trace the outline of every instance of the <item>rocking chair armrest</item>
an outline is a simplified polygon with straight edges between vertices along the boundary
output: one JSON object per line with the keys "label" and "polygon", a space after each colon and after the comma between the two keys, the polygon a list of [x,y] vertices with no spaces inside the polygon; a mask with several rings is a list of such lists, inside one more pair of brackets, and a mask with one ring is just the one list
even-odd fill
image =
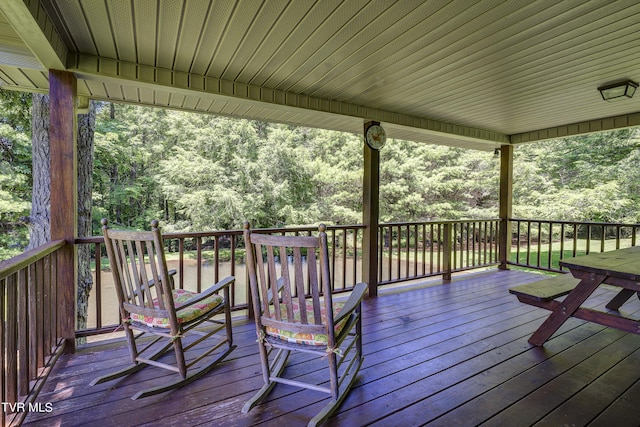
{"label": "rocking chair armrest", "polygon": [[178,309],[179,310],[183,309],[199,302],[224,289],[225,293],[225,299],[228,299],[228,286],[234,283],[236,277],[232,276],[228,276],[204,291],[200,293],[197,297],[190,300],[186,303],[180,306]]}
{"label": "rocking chair armrest", "polygon": [[219,281],[215,284],[203,292],[209,295],[213,293],[215,293],[229,286],[234,283],[235,279],[235,276],[228,276]]}
{"label": "rocking chair armrest", "polygon": [[367,283],[357,283],[345,304],[340,311],[334,318],[334,323],[336,324],[351,314],[356,308],[363,298],[368,287]]}

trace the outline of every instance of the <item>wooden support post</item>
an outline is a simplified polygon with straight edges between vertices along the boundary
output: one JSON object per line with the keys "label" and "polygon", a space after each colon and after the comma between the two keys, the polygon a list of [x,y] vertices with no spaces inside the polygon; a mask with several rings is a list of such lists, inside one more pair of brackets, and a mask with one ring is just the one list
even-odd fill
{"label": "wooden support post", "polygon": [[512,195],[513,173],[513,145],[503,145],[500,150],[501,161],[500,166],[500,187],[499,210],[500,223],[498,248],[499,254],[499,269],[504,270],[508,269],[507,263],[510,259],[511,241],[511,228],[510,219],[512,216]]}
{"label": "wooden support post", "polygon": [[[380,155],[379,151],[371,148],[363,141],[364,149],[364,166],[363,189],[363,223],[365,227],[363,239],[363,254],[362,277],[363,282],[368,283],[369,291],[367,296],[372,297],[377,296],[378,277],[378,253],[377,249],[378,239],[379,213],[379,179]],[[364,135],[373,122],[367,122],[364,126]]]}
{"label": "wooden support post", "polygon": [[76,294],[77,275],[75,241],[77,233],[77,173],[76,104],[77,82],[74,74],[65,71],[49,70],[50,98],[50,128],[49,132],[50,146],[51,202],[51,240],[64,239],[67,244],[59,251],[57,274],[59,322],[58,329],[59,336],[66,339],[65,352],[75,352]]}

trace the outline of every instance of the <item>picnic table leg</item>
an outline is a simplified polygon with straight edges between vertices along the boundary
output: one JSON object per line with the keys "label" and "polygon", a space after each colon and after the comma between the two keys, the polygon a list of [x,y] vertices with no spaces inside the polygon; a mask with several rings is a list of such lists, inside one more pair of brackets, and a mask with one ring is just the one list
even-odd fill
{"label": "picnic table leg", "polygon": [[586,274],[584,277],[580,277],[581,281],[554,310],[538,329],[534,333],[527,342],[537,346],[542,346],[546,340],[558,330],[567,319],[571,316],[605,279],[605,275]]}
{"label": "picnic table leg", "polygon": [[629,289],[624,288],[606,305],[606,309],[617,310],[632,296],[636,293],[636,291]]}

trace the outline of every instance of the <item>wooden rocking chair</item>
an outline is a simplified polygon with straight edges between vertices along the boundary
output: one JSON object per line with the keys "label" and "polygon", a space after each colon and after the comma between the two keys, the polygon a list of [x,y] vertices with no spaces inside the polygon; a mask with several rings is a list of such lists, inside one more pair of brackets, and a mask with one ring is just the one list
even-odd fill
{"label": "wooden rocking chair", "polygon": [[[167,384],[141,391],[132,396],[133,400],[157,394],[183,386],[206,374],[235,348],[233,344],[229,298],[229,286],[235,281],[234,277],[227,277],[203,292],[196,293],[181,289],[174,289],[173,272],[168,270],[164,250],[163,239],[156,220],[152,221],[152,232],[109,230],[107,219],[102,219],[103,233],[118,300],[122,324],[127,338],[133,365],[114,373],[95,379],[90,385],[95,385],[131,374],[148,365],[164,368],[179,374],[178,378]],[[172,346],[175,360],[169,351]],[[223,313],[222,319],[213,317]],[[223,290],[224,297],[219,294]]]}
{"label": "wooden rocking chair", "polygon": [[[367,289],[366,283],[358,283],[346,301],[333,303],[331,291],[326,229],[325,225],[319,225],[319,237],[293,236],[274,236],[250,232],[249,224],[245,223],[244,237],[246,245],[250,288],[257,332],[264,384],[254,397],[245,404],[242,411],[246,413],[265,398],[277,382],[315,390],[329,394],[331,398],[319,414],[310,420],[308,425],[313,426],[323,423],[339,406],[350,389],[363,362],[361,331],[361,301]],[[304,382],[283,377],[286,361],[292,351],[314,354],[322,364],[328,364],[327,385]],[[262,258],[266,254],[266,263]]]}

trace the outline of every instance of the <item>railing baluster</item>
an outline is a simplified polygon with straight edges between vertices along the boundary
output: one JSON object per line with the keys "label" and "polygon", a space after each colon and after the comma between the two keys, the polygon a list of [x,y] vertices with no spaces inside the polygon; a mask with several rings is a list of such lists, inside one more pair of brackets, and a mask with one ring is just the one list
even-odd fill
{"label": "railing baluster", "polygon": [[347,272],[345,267],[347,263],[348,248],[347,247],[347,230],[345,229],[342,233],[342,266],[343,264],[342,273],[342,289],[346,288],[346,282]]}
{"label": "railing baluster", "polygon": [[179,241],[179,280],[180,284],[179,287],[180,289],[184,289],[185,278],[184,277],[185,268],[184,267],[184,253],[185,251],[184,238],[180,238]]}
{"label": "railing baluster", "polygon": [[405,250],[406,254],[405,263],[405,277],[408,277],[410,274],[410,250],[411,238],[410,227],[408,224],[406,227],[406,243]]}
{"label": "railing baluster", "polygon": [[[8,307],[12,302],[6,297],[7,289],[7,278],[5,277],[0,279],[0,350],[2,355],[5,354],[7,345],[6,338],[6,333],[7,329],[5,326],[5,320]],[[3,402],[8,402],[6,391],[8,387],[8,380],[10,373],[8,367],[5,363],[0,363],[0,370],[1,374],[0,381],[0,397]],[[2,421],[2,426],[6,425],[5,419],[6,417],[6,413],[4,410],[0,412],[0,417]]]}
{"label": "railing baluster", "polygon": [[[28,300],[27,285],[28,281],[26,268],[18,271],[18,299],[17,303],[18,319],[18,349],[20,353],[18,371],[22,373],[28,373],[29,369],[29,350],[28,339],[29,335],[28,312]],[[19,380],[18,389],[20,395],[27,395],[29,388],[29,380],[28,375],[19,375],[18,382]],[[2,345],[0,348],[5,348]]]}
{"label": "railing baluster", "polygon": [[52,346],[51,327],[52,329],[51,316],[52,314],[50,297],[51,283],[51,272],[50,257],[48,256],[43,259],[43,270],[42,293],[43,331],[43,361],[44,359],[44,353],[48,354]]}
{"label": "railing baluster", "polygon": [[[358,230],[359,229],[355,228],[353,230],[354,242],[353,269],[352,268],[353,274],[353,284],[354,286],[357,282],[358,260]],[[344,289],[346,288],[346,284],[343,288]]]}
{"label": "railing baluster", "polygon": [[455,224],[451,224],[445,223],[443,226],[443,277],[444,280],[451,280],[452,266],[455,266],[455,254],[456,256],[455,242],[452,242],[452,226],[453,228],[453,235],[455,240]]}
{"label": "railing baluster", "polygon": [[[427,237],[426,224],[421,224],[422,238],[422,249],[421,253],[422,257],[422,275],[426,275],[426,261],[427,241]],[[431,245],[428,246],[431,247]]]}
{"label": "railing baluster", "polygon": [[196,245],[197,259],[196,270],[197,274],[196,283],[196,292],[201,292],[202,288],[202,239],[199,235],[196,239]]}
{"label": "railing baluster", "polygon": [[413,230],[414,252],[414,263],[413,276],[417,276],[418,274],[418,250],[419,242],[418,225],[414,224]]}
{"label": "railing baluster", "polygon": [[94,259],[95,257],[95,278],[94,282],[95,286],[96,308],[96,328],[101,330],[102,326],[102,275],[100,272],[102,268],[101,263],[102,255],[101,250],[102,246],[100,243],[96,243],[95,246]]}
{"label": "railing baluster", "polygon": [[430,250],[429,261],[431,266],[429,270],[430,275],[436,274],[436,272],[440,271],[440,261],[441,241],[440,234],[441,224],[431,224],[429,228]]}
{"label": "railing baluster", "polygon": [[437,269],[438,273],[443,271],[443,261],[442,252],[444,251],[443,242],[443,228],[442,224],[438,224],[437,228],[438,242],[437,263],[438,268]]}
{"label": "railing baluster", "polygon": [[36,315],[37,341],[37,366],[39,367],[44,365],[44,354],[45,350],[44,345],[44,318],[43,314],[44,308],[44,300],[43,296],[44,290],[44,258],[36,262],[36,269],[38,277],[36,281],[36,289],[37,311]]}
{"label": "railing baluster", "polygon": [[[230,274],[235,277],[236,275],[236,241],[235,236],[230,236],[230,248],[231,252],[230,257],[231,263],[230,270]],[[232,286],[230,289],[230,299],[231,299],[230,303],[231,307],[236,305],[236,286]]]}
{"label": "railing baluster", "polygon": [[220,269],[220,249],[219,244],[220,246],[219,236],[215,235],[217,236],[214,236],[214,267],[215,265],[214,272],[214,282],[217,283],[220,279],[219,271]]}
{"label": "railing baluster", "polygon": [[466,252],[466,265],[461,265],[462,268],[473,265],[474,263],[474,235],[473,235],[475,228],[475,222],[470,222],[472,223],[467,223],[466,228],[466,248],[464,248]]}
{"label": "railing baluster", "polygon": [[548,232],[549,236],[548,241],[549,239],[548,246],[548,255],[547,260],[548,258],[547,267],[549,269],[551,269],[552,265],[553,243],[553,223],[549,221],[549,230]]}
{"label": "railing baluster", "polygon": [[335,276],[336,254],[337,250],[336,245],[336,230],[334,229],[329,230],[330,234],[330,246],[331,250],[330,257],[330,272],[332,290],[336,288]]}
{"label": "railing baluster", "polygon": [[393,277],[392,274],[393,249],[393,227],[389,224],[388,231],[387,245],[388,251],[388,281],[391,281]]}
{"label": "railing baluster", "polygon": [[488,251],[489,260],[492,262],[494,261],[494,255],[493,248],[494,242],[498,241],[497,240],[494,235],[495,231],[494,230],[494,223],[497,230],[497,224],[496,224],[492,221],[488,223],[490,228],[489,232]]}
{"label": "railing baluster", "polygon": [[396,279],[400,279],[401,259],[401,226],[397,224],[397,235],[396,233],[397,238],[396,245],[397,249],[396,266]]}
{"label": "railing baluster", "polygon": [[38,339],[37,334],[39,333],[37,320],[36,319],[36,313],[38,309],[37,305],[36,286],[36,263],[29,265],[28,293],[29,309],[28,321],[31,332],[29,342],[29,352],[30,356],[29,377],[30,380],[36,377],[37,371],[37,341]]}
{"label": "railing baluster", "polygon": [[542,240],[541,232],[542,224],[539,220],[537,223],[537,239],[536,248],[537,252],[536,259],[536,266],[540,268],[541,256],[541,238]]}
{"label": "railing baluster", "polygon": [[[6,332],[5,343],[3,346],[3,354],[7,354],[2,363],[6,366],[6,370],[7,374],[5,378],[6,384],[6,401],[14,403],[18,401],[18,367],[17,354],[18,345],[16,341],[16,333],[18,328],[17,321],[17,312],[13,309],[7,309],[3,316],[4,322],[4,331]],[[7,301],[16,302],[18,295],[17,291],[16,274],[13,274],[6,279],[6,289]],[[4,297],[2,302],[4,306]]]}

